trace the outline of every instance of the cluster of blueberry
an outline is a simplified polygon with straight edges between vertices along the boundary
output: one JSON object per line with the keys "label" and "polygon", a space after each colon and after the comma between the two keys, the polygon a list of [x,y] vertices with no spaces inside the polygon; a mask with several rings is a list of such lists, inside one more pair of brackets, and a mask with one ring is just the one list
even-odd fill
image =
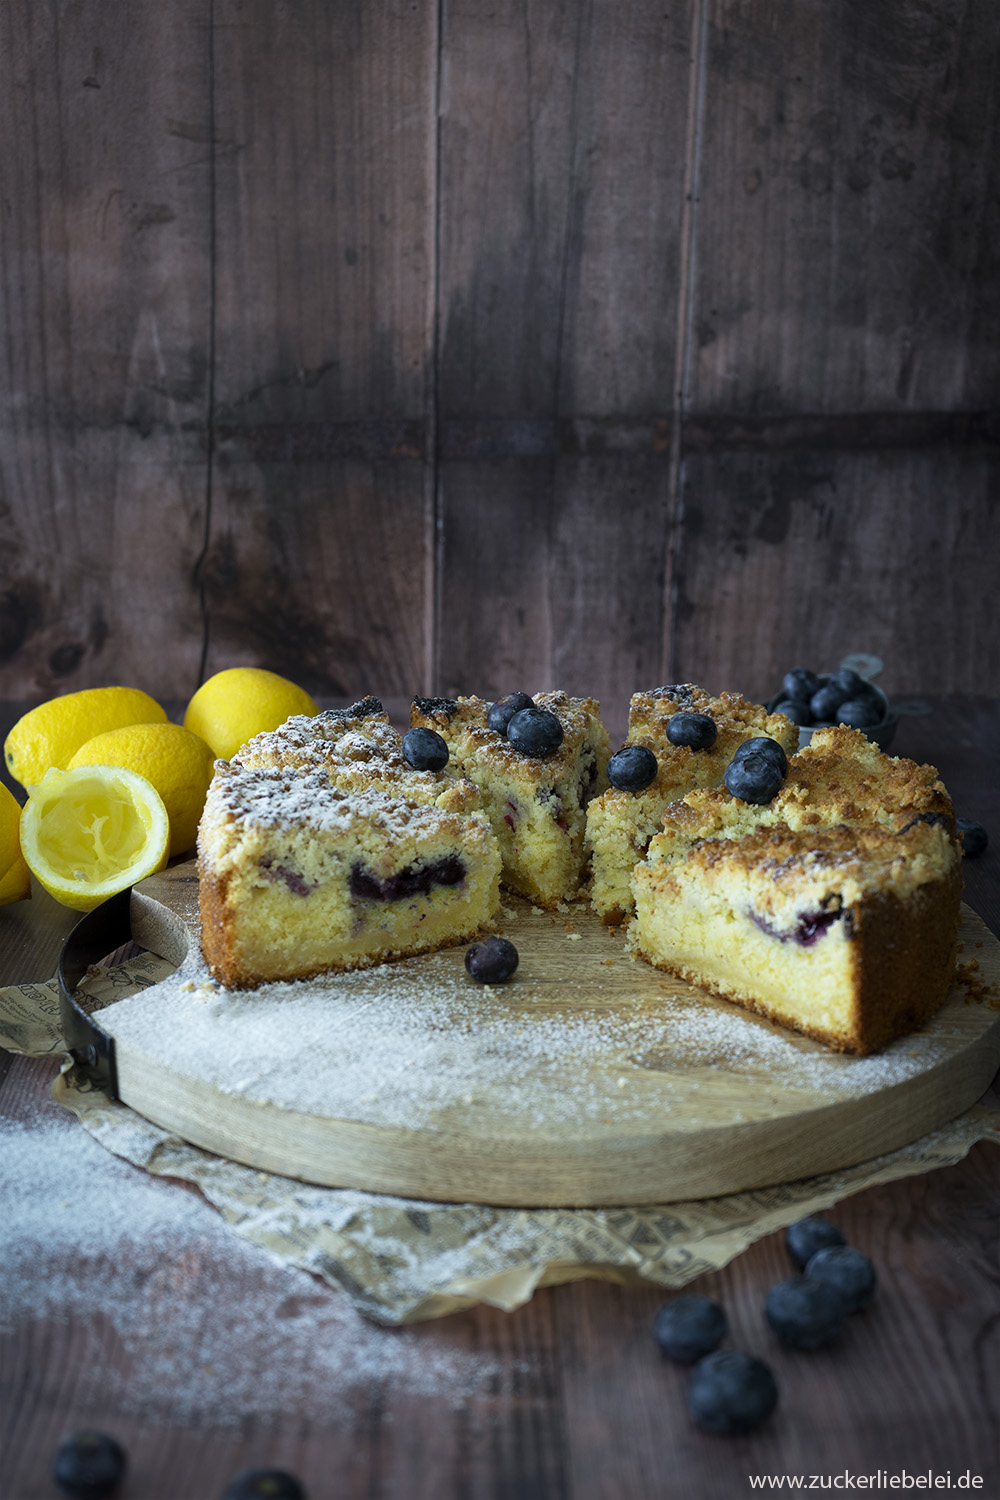
{"label": "cluster of blueberry", "polygon": [[[126,1454],[120,1443],[108,1434],[88,1429],[69,1435],[57,1446],[52,1463],[52,1477],[58,1489],[72,1500],[111,1500],[122,1482],[126,1467]],[[243,1472],[229,1482],[220,1500],[307,1500],[306,1491],[298,1479],[285,1471],[273,1469],[258,1469]]]}
{"label": "cluster of blueberry", "polygon": [[[780,788],[788,766],[787,757],[781,745],[767,736],[751,738],[738,746],[724,775],[724,784],[731,794],[753,804],[760,805],[770,802]],[[620,791],[642,792],[655,780],[658,768],[655,754],[640,744],[627,744],[609,759],[607,772],[610,785]],[[669,743],[697,751],[711,749],[717,738],[717,726],[710,716],[694,712],[678,712],[668,720],[665,733]]]}
{"label": "cluster of blueberry", "polygon": [[[664,1354],[678,1362],[692,1365],[688,1394],[690,1412],[697,1425],[709,1432],[731,1436],[751,1431],[767,1419],[778,1403],[778,1385],[766,1363],[742,1351],[718,1349],[728,1329],[725,1311],[706,1295],[684,1294],[661,1306],[654,1321],[654,1336]],[[869,1258],[847,1245],[843,1233],[833,1222],[818,1216],[807,1216],[788,1227],[785,1244],[790,1259],[802,1274],[771,1287],[764,1304],[767,1321],[784,1344],[798,1350],[815,1350],[833,1342],[849,1315],[868,1305],[875,1289],[875,1273]]]}
{"label": "cluster of blueberry", "polygon": [[487,714],[488,727],[507,739],[513,748],[525,756],[545,759],[554,754],[562,744],[564,736],[563,728],[557,716],[548,710],[536,706],[530,696],[522,692],[516,692],[502,697],[490,705]]}
{"label": "cluster of blueberry", "polygon": [[829,727],[838,723],[862,730],[876,726],[885,719],[885,703],[881,694],[852,668],[843,667],[830,675],[820,676],[805,668],[795,668],[784,676],[782,687],[782,696],[774,706],[774,712],[783,714],[800,727],[818,728]]}

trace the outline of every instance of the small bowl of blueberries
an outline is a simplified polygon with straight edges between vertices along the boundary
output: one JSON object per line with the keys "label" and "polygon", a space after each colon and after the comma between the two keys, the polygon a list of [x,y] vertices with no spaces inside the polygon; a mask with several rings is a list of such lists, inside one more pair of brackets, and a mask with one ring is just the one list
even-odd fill
{"label": "small bowl of blueberries", "polygon": [[872,680],[883,669],[883,663],[877,656],[856,654],[844,658],[837,669],[831,673],[818,674],[804,667],[796,667],[785,675],[780,693],[766,705],[769,711],[784,714],[799,727],[799,747],[809,744],[814,730],[841,724],[858,729],[885,751],[895,735],[898,718],[885,694]]}

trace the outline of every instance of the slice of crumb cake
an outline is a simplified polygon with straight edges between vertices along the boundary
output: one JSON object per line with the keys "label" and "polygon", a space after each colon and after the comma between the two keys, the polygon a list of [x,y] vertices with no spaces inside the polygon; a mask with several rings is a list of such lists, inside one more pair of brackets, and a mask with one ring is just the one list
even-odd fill
{"label": "slice of crumb cake", "polygon": [[457,773],[475,784],[501,847],[504,885],[549,909],[577,894],[586,868],[586,809],[590,799],[607,785],[605,772],[610,746],[597,701],[556,692],[535,693],[530,703],[557,719],[562,732],[560,743],[546,754],[531,754],[517,749],[514,728],[506,732],[489,727],[487,717],[492,704],[475,696],[454,698],[414,698],[410,723],[436,730],[447,742]]}
{"label": "slice of crumb cake", "polygon": [[791,758],[780,790],[766,805],[752,805],[722,788],[693,791],[668,809],[663,826],[632,878],[637,911],[628,936],[631,949],[655,965],[841,1050],[867,1054],[924,1024],[945,1000],[954,972],[962,879],[952,804],[934,768],[884,754],[858,731],[840,727],[816,732],[810,744]]}
{"label": "slice of crumb cake", "polygon": [[485,815],[455,811],[412,797],[399,788],[346,790],[333,784],[325,767],[253,766],[219,761],[199,829],[198,850],[203,953],[214,974],[226,985],[240,987],[365,966],[470,939],[491,920],[499,904],[500,854]]}
{"label": "slice of crumb cake", "polygon": [[[591,904],[606,923],[618,923],[629,917],[634,908],[630,878],[637,862],[643,859],[651,839],[660,831],[663,815],[669,804],[694,789],[718,786],[737,747],[746,740],[764,735],[777,741],[789,756],[798,748],[798,728],[783,716],[773,714],[733,692],[712,696],[694,684],[678,684],[632,695],[625,745],[644,746],[656,759],[656,779],[638,792],[611,787],[592,800],[587,810],[587,840],[592,856]],[[668,735],[678,732],[676,721],[681,715],[710,720],[708,731],[687,736],[697,744],[672,743]]]}

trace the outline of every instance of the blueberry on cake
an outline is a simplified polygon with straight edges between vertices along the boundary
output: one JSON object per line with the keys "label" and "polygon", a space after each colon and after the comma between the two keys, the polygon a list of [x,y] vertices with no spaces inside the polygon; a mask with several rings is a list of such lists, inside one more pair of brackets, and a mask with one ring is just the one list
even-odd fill
{"label": "blueberry on cake", "polygon": [[637,911],[628,936],[632,950],[660,968],[841,1050],[868,1054],[924,1024],[945,1000],[954,970],[963,876],[951,801],[934,768],[887,756],[857,730],[839,726],[815,732],[810,744],[791,758],[779,789],[766,805],[745,800],[726,789],[696,790],[671,806],[632,880]]}
{"label": "blueberry on cake", "polygon": [[732,692],[714,697],[693,684],[680,684],[637,693],[631,698],[625,747],[614,758],[638,760],[640,748],[656,763],[652,780],[643,781],[639,774],[633,787],[623,776],[617,783],[591,801],[587,815],[587,839],[592,856],[591,904],[606,923],[619,923],[631,915],[634,905],[630,880],[636,863],[643,859],[652,837],[660,831],[663,814],[671,803],[696,788],[718,787],[738,746],[755,737],[771,738],[792,755],[798,744],[798,729],[782,716],[772,714]]}
{"label": "blueberry on cake", "polygon": [[347,790],[331,781],[327,766],[248,765],[218,761],[199,830],[198,849],[203,952],[212,971],[226,986],[247,987],[269,980],[302,978],[327,971],[357,968],[471,939],[492,917],[499,903],[500,857],[497,842],[483,813],[450,810],[430,799],[413,796],[405,785]]}
{"label": "blueberry on cake", "polygon": [[413,699],[411,724],[436,730],[447,741],[456,773],[474,783],[501,847],[504,885],[548,909],[576,896],[585,873],[586,808],[592,797],[606,786],[605,769],[611,747],[595,699],[570,697],[565,692],[546,692],[533,695],[514,694],[493,704],[477,697]]}

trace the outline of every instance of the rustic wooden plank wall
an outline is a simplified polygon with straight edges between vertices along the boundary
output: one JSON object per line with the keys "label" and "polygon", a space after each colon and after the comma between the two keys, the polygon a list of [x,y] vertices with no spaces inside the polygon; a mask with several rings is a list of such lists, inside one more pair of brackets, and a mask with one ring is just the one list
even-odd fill
{"label": "rustic wooden plank wall", "polygon": [[181,0],[167,8],[148,0],[13,0],[0,17],[3,271],[0,430],[0,696],[29,698],[120,679],[176,699],[223,665],[254,662],[291,675],[319,695],[562,687],[597,693],[616,723],[633,688],[682,677],[765,696],[789,664],[828,665],[849,649],[882,654],[890,691],[1000,690],[996,642],[1000,146],[997,29],[991,0],[690,0],[669,10],[648,0],[295,0]]}

